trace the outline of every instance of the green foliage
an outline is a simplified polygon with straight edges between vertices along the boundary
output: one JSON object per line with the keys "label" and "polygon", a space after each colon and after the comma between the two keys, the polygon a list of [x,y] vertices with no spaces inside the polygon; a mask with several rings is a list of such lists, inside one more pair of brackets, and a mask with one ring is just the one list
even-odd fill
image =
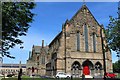
{"label": "green foliage", "polygon": [[116,72],[119,73],[120,73],[120,60],[119,60],[114,63],[113,64],[113,72],[115,72],[116,74]]}
{"label": "green foliage", "polygon": [[[120,53],[120,15],[119,11],[120,13],[120,8],[118,8],[118,18],[112,18],[114,17],[110,16],[110,21],[109,19],[110,22],[107,27],[106,32],[106,36],[108,43],[108,44],[111,50],[112,49],[114,51],[116,51],[119,55]],[[118,55],[118,57],[119,57],[119,56]]]}
{"label": "green foliage", "polygon": [[19,36],[26,36],[26,34],[28,30],[29,26],[30,28],[29,22],[30,24],[33,20],[33,18],[34,14],[30,11],[35,7],[35,4],[32,2],[2,2],[2,41],[3,39],[2,44],[3,48],[2,49],[2,53],[3,51],[2,55],[5,56],[12,58],[15,58],[11,56],[9,50],[11,48],[16,47],[14,46],[19,44],[22,45],[23,41],[19,39]]}
{"label": "green foliage", "polygon": [[120,73],[118,73],[118,78],[120,78]]}

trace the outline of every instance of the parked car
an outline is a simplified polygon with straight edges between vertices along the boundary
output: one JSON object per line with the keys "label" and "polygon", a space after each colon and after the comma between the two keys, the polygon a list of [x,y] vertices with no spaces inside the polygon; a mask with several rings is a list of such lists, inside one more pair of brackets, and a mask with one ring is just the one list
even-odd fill
{"label": "parked car", "polygon": [[56,78],[70,78],[73,77],[69,74],[67,74],[63,72],[59,72],[56,74]]}
{"label": "parked car", "polygon": [[15,75],[13,74],[8,74],[7,77],[11,77]]}
{"label": "parked car", "polygon": [[105,76],[108,78],[115,78],[117,75],[114,73],[110,73],[112,72],[108,73],[108,71]]}

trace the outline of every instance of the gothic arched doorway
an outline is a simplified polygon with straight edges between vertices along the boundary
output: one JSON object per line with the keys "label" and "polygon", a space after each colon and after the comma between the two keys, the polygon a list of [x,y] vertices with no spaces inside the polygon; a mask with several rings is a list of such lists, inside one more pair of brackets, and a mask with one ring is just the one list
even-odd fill
{"label": "gothic arched doorway", "polygon": [[87,60],[85,61],[84,61],[82,65],[83,67],[83,74],[86,75],[90,75],[91,74],[93,69],[93,65],[91,61]]}
{"label": "gothic arched doorway", "polygon": [[71,69],[73,78],[74,77],[80,77],[81,71],[81,66],[79,62],[77,61],[76,61],[72,64]]}
{"label": "gothic arched doorway", "polygon": [[97,75],[101,75],[102,73],[102,64],[100,62],[96,62],[95,65],[95,74]]}

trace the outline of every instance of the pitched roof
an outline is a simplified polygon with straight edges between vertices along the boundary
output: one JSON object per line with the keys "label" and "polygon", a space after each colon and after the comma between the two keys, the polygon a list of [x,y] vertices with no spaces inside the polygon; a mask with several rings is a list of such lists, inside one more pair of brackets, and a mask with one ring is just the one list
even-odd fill
{"label": "pitched roof", "polygon": [[21,68],[26,68],[26,64],[2,64],[1,66],[4,67],[11,68],[9,67],[14,68],[19,68],[20,66],[21,65],[23,67]]}
{"label": "pitched roof", "polygon": [[36,53],[40,53],[40,51],[42,47],[40,46],[33,46],[33,51]]}
{"label": "pitched roof", "polygon": [[[82,6],[76,13],[70,20],[69,22],[72,22],[75,17],[79,14],[81,15],[83,14],[81,14],[83,10],[84,12],[84,9],[87,9],[90,14],[95,21],[95,23],[96,21],[98,25],[100,25],[91,12],[88,7],[84,4]],[[82,17],[83,17],[83,16],[82,15]]]}
{"label": "pitched roof", "polygon": [[33,46],[33,50],[34,52],[39,54],[43,51],[45,51],[46,54],[48,51],[48,47],[47,46],[41,47],[43,46]]}
{"label": "pitched roof", "polygon": [[52,41],[49,45],[49,48],[57,38],[60,37],[61,33],[62,35],[62,30]]}

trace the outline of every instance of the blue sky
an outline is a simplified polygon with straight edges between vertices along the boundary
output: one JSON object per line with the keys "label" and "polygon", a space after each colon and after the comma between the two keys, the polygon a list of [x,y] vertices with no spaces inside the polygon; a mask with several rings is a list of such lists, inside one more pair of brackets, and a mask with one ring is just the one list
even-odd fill
{"label": "blue sky", "polygon": [[[83,3],[79,2],[36,2],[37,5],[36,6],[34,10],[31,11],[37,15],[35,15],[33,23],[31,23],[31,27],[30,27],[26,37],[20,37],[24,42],[23,47],[24,45],[24,49],[20,49],[19,46],[17,46],[13,49],[10,50],[12,56],[13,54],[16,58],[15,59],[11,59],[4,57],[3,60],[4,63],[19,63],[20,60],[22,63],[26,63],[27,58],[28,60],[29,51],[31,51],[33,45],[41,45],[43,39],[44,41],[45,39],[45,45],[49,44],[54,38],[61,30],[62,29],[62,25],[66,20],[67,19],[71,19],[74,15],[81,7]],[[105,25],[103,26],[107,26],[109,22],[109,16],[112,16],[117,17],[117,9],[118,3],[116,2],[86,2],[86,4],[89,9],[99,23]],[[114,63],[117,60],[115,52],[112,52],[112,57]]]}

